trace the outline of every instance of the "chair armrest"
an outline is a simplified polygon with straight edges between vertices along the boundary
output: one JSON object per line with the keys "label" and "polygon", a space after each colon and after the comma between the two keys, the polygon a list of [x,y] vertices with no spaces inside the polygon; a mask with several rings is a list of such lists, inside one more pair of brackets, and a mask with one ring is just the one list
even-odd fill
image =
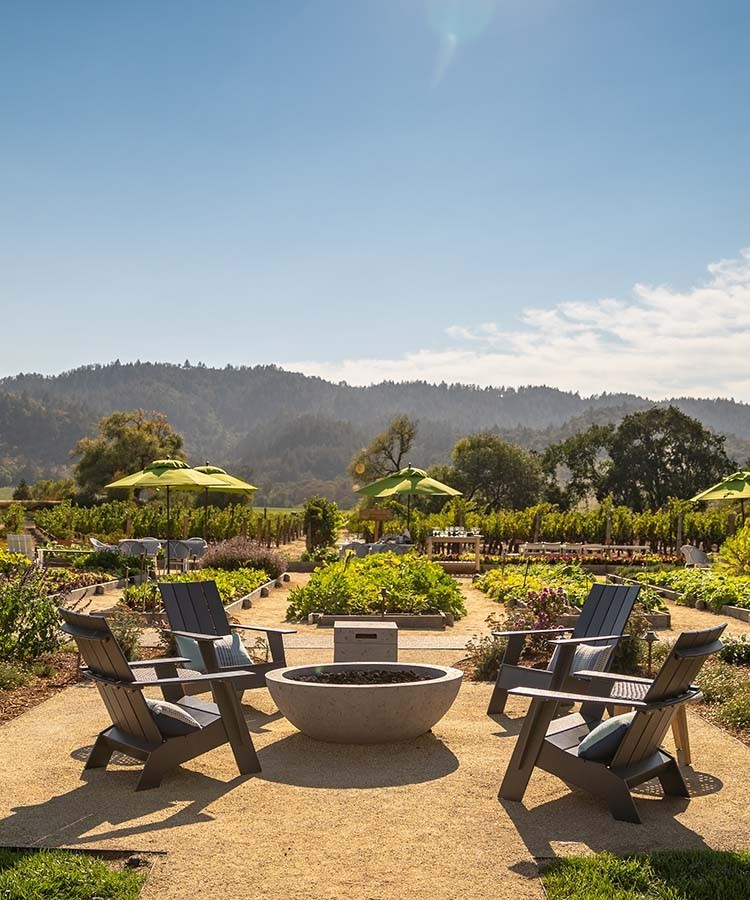
{"label": "chair armrest", "polygon": [[[605,705],[609,702],[609,698],[590,694],[578,694],[528,687],[515,687],[508,690],[509,694],[529,697],[533,699],[555,700],[560,702],[577,703],[597,703]],[[620,701],[618,697],[617,705],[629,706],[635,708],[646,708],[650,705],[642,701],[625,699]]]}
{"label": "chair armrest", "polygon": [[129,682],[106,678],[83,669],[83,673],[88,679],[130,690],[140,690],[146,687],[192,684],[199,682],[224,681],[247,677],[247,671],[233,671],[217,673],[208,673],[196,675],[190,678],[173,677],[152,679],[135,682]]}
{"label": "chair armrest", "polygon": [[594,643],[599,641],[612,640],[619,640],[626,635],[602,635],[600,636],[596,636],[584,638],[562,638],[549,641],[548,643],[558,645],[579,644]]}
{"label": "chair armrest", "polygon": [[153,667],[158,664],[172,664],[176,665],[185,664],[190,662],[189,658],[179,657],[173,657],[169,658],[156,658],[149,660],[142,660],[129,662],[129,666],[132,668],[146,668]]}
{"label": "chair armrest", "polygon": [[593,679],[610,681],[615,682],[626,682],[651,685],[654,678],[650,678],[635,676],[631,676],[608,672],[603,672],[592,670],[578,670],[574,673],[570,673],[576,678],[583,677],[587,679]]}
{"label": "chair armrest", "polygon": [[202,633],[195,633],[169,629],[164,629],[169,633],[176,636],[192,639],[198,642],[212,643],[225,637],[224,635],[210,635]]}
{"label": "chair armrest", "polygon": [[249,625],[243,624],[234,624],[230,623],[230,629],[238,629],[258,631],[267,633],[286,634],[292,634],[296,633],[296,629],[288,629]]}
{"label": "chair armrest", "polygon": [[574,631],[572,627],[564,627],[560,628],[556,628],[533,630],[499,631],[495,631],[491,632],[493,637],[508,637],[514,635],[532,635],[555,634],[566,633]]}

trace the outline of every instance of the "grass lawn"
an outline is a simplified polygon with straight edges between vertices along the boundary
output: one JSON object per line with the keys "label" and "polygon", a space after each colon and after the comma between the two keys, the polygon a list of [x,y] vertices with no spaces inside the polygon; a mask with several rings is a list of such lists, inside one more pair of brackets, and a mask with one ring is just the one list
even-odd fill
{"label": "grass lawn", "polygon": [[708,851],[666,851],[650,854],[619,857],[607,852],[589,857],[572,857],[556,860],[542,871],[542,878],[549,900],[744,900],[750,896],[750,853]]}
{"label": "grass lawn", "polygon": [[88,855],[55,850],[51,851],[20,851],[0,849],[0,897],[9,897],[15,900],[79,900],[137,900],[146,875],[136,871],[114,868],[105,861]]}
{"label": "grass lawn", "polygon": [[11,500],[13,493],[15,489],[12,485],[8,487],[0,487],[0,500]]}

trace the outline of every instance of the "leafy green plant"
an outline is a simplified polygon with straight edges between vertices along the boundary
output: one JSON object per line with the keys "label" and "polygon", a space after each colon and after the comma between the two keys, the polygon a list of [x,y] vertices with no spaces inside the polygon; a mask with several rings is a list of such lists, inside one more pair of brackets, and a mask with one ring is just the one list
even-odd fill
{"label": "leafy green plant", "polygon": [[[467,642],[466,648],[474,679],[478,681],[495,681],[506,649],[507,641],[501,638],[495,638],[489,633],[488,635],[475,636]],[[505,624],[500,617],[492,615],[485,620],[490,630],[501,630]]]}
{"label": "leafy green plant", "polygon": [[728,538],[721,547],[717,567],[728,574],[733,575],[750,575],[750,523],[745,523],[743,527],[734,535]]}
{"label": "leafy green plant", "polygon": [[334,544],[337,538],[341,517],[336,503],[323,497],[313,496],[305,503],[303,525],[309,550],[328,547]]}
{"label": "leafy green plant", "polygon": [[710,704],[722,704],[728,701],[736,692],[738,685],[737,672],[731,665],[713,659],[706,662],[698,677],[698,683],[701,689],[704,701]]}
{"label": "leafy green plant", "polygon": [[726,634],[722,638],[724,645],[723,649],[718,654],[718,658],[725,662],[736,665],[750,665],[750,641],[747,634],[738,635]]}
{"label": "leafy green plant", "polygon": [[147,623],[142,616],[123,602],[119,602],[113,614],[107,616],[110,628],[128,660],[132,661],[140,659],[140,640]]}
{"label": "leafy green plant", "polygon": [[[390,553],[380,553],[361,559],[350,558],[331,564],[314,572],[307,584],[290,591],[287,618],[291,620],[301,619],[313,612],[351,614],[366,614],[386,612],[419,614],[440,611],[453,614],[457,618],[466,614],[461,591],[456,581],[446,574],[440,566],[416,554],[400,556]],[[383,588],[387,591],[385,605],[381,592]]]}
{"label": "leafy green plant", "polygon": [[49,598],[49,588],[45,572],[35,568],[22,568],[0,578],[0,660],[26,662],[57,649],[60,643],[59,624],[56,601]]}
{"label": "leafy green plant", "polygon": [[30,560],[23,554],[8,551],[4,549],[0,549],[0,577],[6,576],[15,570],[29,568],[32,564]]}
{"label": "leafy green plant", "polygon": [[16,534],[21,532],[24,526],[26,514],[24,507],[20,504],[13,503],[6,508],[2,513],[2,520],[5,526],[6,533]]}
{"label": "leafy green plant", "polygon": [[566,594],[566,601],[570,606],[580,607],[588,594],[593,580],[592,576],[583,569],[579,563],[569,563],[565,565],[558,565],[539,563],[531,563],[521,571],[516,567],[491,570],[478,579],[475,586],[500,602],[511,603],[525,602],[529,590],[540,591],[545,588],[554,589],[562,588]]}
{"label": "leafy green plant", "polygon": [[717,720],[722,724],[730,728],[743,729],[750,729],[750,684],[745,684],[742,688],[738,689],[719,706],[716,715]]}
{"label": "leafy green plant", "polygon": [[[574,611],[568,601],[568,595],[564,588],[543,587],[540,591],[528,590],[524,605],[510,611],[503,625],[503,630],[515,631],[548,629],[555,628],[561,616]],[[549,644],[552,635],[530,635],[524,643],[523,657],[535,657],[541,655],[550,655],[551,651]]]}
{"label": "leafy green plant", "polygon": [[29,680],[26,673],[20,666],[5,662],[0,662],[0,690],[10,690],[24,685]]}
{"label": "leafy green plant", "polygon": [[137,567],[137,561],[122,555],[116,551],[101,550],[87,554],[83,554],[79,557],[74,557],[73,567],[78,569],[95,571],[117,577],[122,577],[128,572],[133,573]]}
{"label": "leafy green plant", "polygon": [[333,547],[319,547],[311,551],[304,551],[301,555],[301,561],[305,562],[328,563],[338,562],[339,558],[339,552]]}
{"label": "leafy green plant", "polygon": [[[188,582],[215,581],[222,602],[226,604],[250,593],[269,580],[266,573],[260,569],[241,568],[236,570],[210,569],[203,569],[185,573],[178,573],[159,577],[161,582]],[[123,601],[129,608],[143,612],[153,612],[161,609],[161,597],[156,582],[148,582],[127,588],[123,596]]]}
{"label": "leafy green plant", "polygon": [[690,604],[702,600],[713,612],[719,612],[722,605],[731,605],[750,609],[750,576],[734,576],[711,570],[701,570],[689,568],[636,573],[635,578],[642,583],[665,587],[683,595],[685,603]]}

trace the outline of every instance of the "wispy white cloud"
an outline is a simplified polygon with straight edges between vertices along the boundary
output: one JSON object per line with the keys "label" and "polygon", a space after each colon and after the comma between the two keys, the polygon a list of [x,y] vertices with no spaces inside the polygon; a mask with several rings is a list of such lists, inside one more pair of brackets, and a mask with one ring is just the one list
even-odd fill
{"label": "wispy white cloud", "polygon": [[445,331],[451,345],[444,349],[419,348],[398,358],[356,358],[325,362],[305,361],[290,363],[285,367],[352,384],[368,384],[387,379],[462,382],[490,385],[546,384],[590,394],[605,391],[629,391],[657,399],[675,395],[730,396],[750,402],[750,249],[743,250],[737,259],[725,259],[710,265],[705,283],[682,291],[663,285],[637,284],[628,300],[607,298],[591,301],[562,302],[552,307],[523,310],[518,327],[504,328],[492,323],[450,325]]}

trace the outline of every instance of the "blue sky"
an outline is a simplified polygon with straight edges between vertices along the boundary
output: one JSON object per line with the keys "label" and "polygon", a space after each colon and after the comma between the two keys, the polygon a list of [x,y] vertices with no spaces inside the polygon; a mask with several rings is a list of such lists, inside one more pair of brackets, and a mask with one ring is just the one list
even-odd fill
{"label": "blue sky", "polygon": [[30,370],[47,372],[117,357],[226,364],[268,362],[355,382],[418,377],[500,384],[550,383],[573,389],[730,395],[750,400],[750,261],[741,251],[750,244],[750,122],[748,116],[750,9],[745,2],[567,0],[287,0],[283,3],[162,0],[122,3],[5,1],[0,24],[0,189],[3,237],[0,243],[1,320],[30,339],[2,343],[0,375]]}

